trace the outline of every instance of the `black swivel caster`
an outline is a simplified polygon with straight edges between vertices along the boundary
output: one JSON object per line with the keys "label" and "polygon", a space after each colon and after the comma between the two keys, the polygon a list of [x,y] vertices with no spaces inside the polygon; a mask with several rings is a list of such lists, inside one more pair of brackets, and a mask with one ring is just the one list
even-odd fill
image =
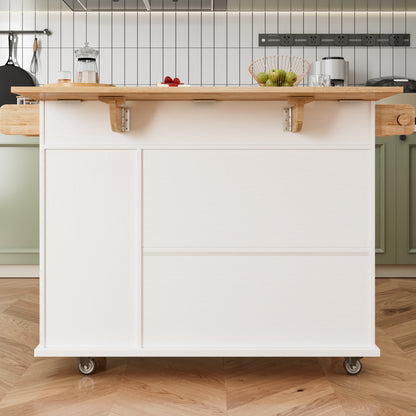
{"label": "black swivel caster", "polygon": [[357,375],[361,372],[362,368],[361,357],[346,357],[343,364],[345,370],[348,375]]}
{"label": "black swivel caster", "polygon": [[83,358],[79,358],[78,369],[81,374],[85,375],[89,375],[93,374],[96,368],[96,362],[93,358],[85,357],[81,357]]}

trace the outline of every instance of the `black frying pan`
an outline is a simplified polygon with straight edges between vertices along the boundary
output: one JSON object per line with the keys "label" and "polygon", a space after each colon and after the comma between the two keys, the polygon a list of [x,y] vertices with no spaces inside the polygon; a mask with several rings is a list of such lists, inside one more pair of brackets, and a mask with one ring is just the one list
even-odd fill
{"label": "black frying pan", "polygon": [[19,67],[14,64],[12,54],[13,56],[13,51],[14,37],[13,33],[9,33],[8,37],[9,45],[9,57],[5,65],[0,66],[0,106],[4,104],[17,104],[17,99],[16,95],[11,93],[11,86],[35,86],[34,82],[32,78],[26,71]]}

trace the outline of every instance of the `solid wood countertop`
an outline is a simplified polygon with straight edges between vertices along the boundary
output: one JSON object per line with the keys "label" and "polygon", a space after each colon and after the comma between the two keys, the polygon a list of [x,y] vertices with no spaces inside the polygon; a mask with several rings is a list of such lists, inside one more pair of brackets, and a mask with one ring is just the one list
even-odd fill
{"label": "solid wood countertop", "polygon": [[329,101],[352,100],[377,101],[403,92],[403,87],[276,87],[185,87],[181,88],[143,87],[86,86],[59,86],[55,85],[36,87],[12,87],[12,92],[18,95],[34,99],[51,101],[60,100],[76,100],[91,101],[98,100],[103,97],[121,97],[131,101],[188,101],[197,100],[236,101],[286,101],[291,98],[305,97],[312,101]]}

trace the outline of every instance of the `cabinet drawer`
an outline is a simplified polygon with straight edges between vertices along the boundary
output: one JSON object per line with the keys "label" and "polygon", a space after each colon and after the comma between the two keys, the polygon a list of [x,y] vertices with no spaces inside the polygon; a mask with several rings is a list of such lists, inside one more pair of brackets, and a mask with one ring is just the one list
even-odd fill
{"label": "cabinet drawer", "polygon": [[369,151],[361,150],[337,151],[333,150],[144,150],[143,167],[143,214],[144,248],[217,248],[226,247],[253,248],[276,247],[353,248],[369,246],[370,191],[369,186]]}
{"label": "cabinet drawer", "polygon": [[[145,256],[143,274],[143,339],[145,348],[204,347],[227,347],[284,346],[301,347],[366,345],[370,343],[371,326],[370,307],[369,261],[367,256],[237,256]],[[353,288],[354,296],[346,296],[345,287]]]}
{"label": "cabinet drawer", "polygon": [[333,102],[316,102],[305,105],[304,125],[301,133],[283,132],[283,108],[288,104],[284,102],[227,102],[199,103],[188,101],[147,101],[145,102],[127,102],[130,111],[130,132],[121,134],[112,132],[108,112],[108,106],[98,102],[67,103],[61,102],[45,102],[45,124],[46,144],[51,145],[59,144],[63,145],[78,144],[83,146],[90,145],[166,145],[170,146],[181,145],[195,146],[202,145],[214,146],[219,145],[287,145],[291,146],[304,145],[309,146],[370,145],[369,124],[372,117],[370,102],[343,103]]}

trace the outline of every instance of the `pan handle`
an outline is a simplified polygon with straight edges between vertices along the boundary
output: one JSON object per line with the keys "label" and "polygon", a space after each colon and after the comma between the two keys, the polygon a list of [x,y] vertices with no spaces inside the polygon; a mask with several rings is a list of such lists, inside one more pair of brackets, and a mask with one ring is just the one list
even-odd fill
{"label": "pan handle", "polygon": [[9,54],[8,60],[6,63],[6,65],[13,65],[14,67],[13,56],[13,50],[14,40],[14,36],[13,32],[9,32],[8,36]]}

